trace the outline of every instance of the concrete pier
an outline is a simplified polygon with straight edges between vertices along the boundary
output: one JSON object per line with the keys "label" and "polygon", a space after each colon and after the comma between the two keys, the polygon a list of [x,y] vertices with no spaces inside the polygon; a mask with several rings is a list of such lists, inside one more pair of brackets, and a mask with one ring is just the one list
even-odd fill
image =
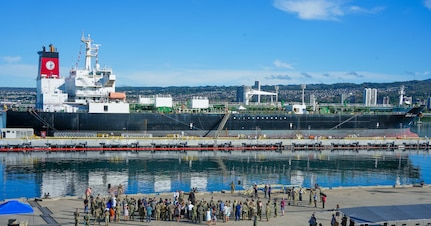
{"label": "concrete pier", "polygon": [[97,138],[76,137],[68,138],[47,138],[34,137],[30,138],[0,139],[0,152],[35,152],[40,151],[47,152],[64,152],[117,151],[148,152],[164,151],[191,152],[217,151],[230,153],[235,152],[260,151],[275,152],[322,151],[328,151],[349,150],[358,151],[383,150],[392,151],[415,150],[428,151],[430,147],[430,142],[428,138],[407,138],[403,139],[395,138],[370,137],[366,138],[324,139],[244,139],[228,137],[222,138],[204,138],[198,137],[154,138],[119,137]]}
{"label": "concrete pier", "polygon": [[[393,206],[409,204],[427,204],[431,203],[431,188],[427,185],[421,187],[408,186],[392,187],[387,186],[365,187],[333,188],[322,188],[328,198],[324,209],[320,200],[317,204],[317,207],[309,203],[309,190],[305,191],[303,201],[298,201],[293,205],[287,205],[284,217],[279,208],[277,218],[274,211],[271,212],[271,219],[267,222],[264,211],[262,220],[258,220],[258,225],[272,225],[277,226],[292,225],[308,225],[308,220],[312,214],[315,214],[318,223],[322,223],[322,225],[330,225],[332,214],[335,214],[335,208],[338,204],[341,208],[341,212],[345,208],[367,206]],[[80,214],[79,221],[79,225],[84,225],[83,197],[54,197],[49,199],[44,199],[36,202],[35,199],[20,199],[20,201],[32,204],[34,213],[30,214],[26,214],[4,215],[0,216],[0,222],[5,226],[9,219],[16,219],[17,222],[28,222],[28,225],[55,225],[70,226],[74,225],[74,213],[77,208]],[[197,193],[196,196],[197,200],[202,200],[209,201],[212,197],[215,200],[232,201],[236,200],[244,202],[252,197],[244,195],[243,191],[235,191],[234,195],[229,192]],[[187,225],[196,224],[186,219],[182,219],[178,222],[174,221],[153,221],[149,223],[139,221],[138,213],[135,213],[135,220],[129,221],[112,222],[108,225],[156,225],[160,226]],[[431,224],[431,219],[424,219],[420,220],[415,220],[395,222],[386,222],[386,225],[427,225]],[[217,225],[226,225],[245,226],[253,225],[253,221],[244,219],[236,222],[232,214],[228,223],[222,223],[221,219],[218,220]],[[143,197],[159,199],[172,198],[172,194],[129,194],[129,197],[143,198]],[[287,195],[274,191],[272,203],[277,199],[279,203],[282,198],[287,198]],[[94,217],[90,216],[90,225],[99,225],[95,221]],[[259,197],[266,203],[268,199],[263,198],[263,194],[259,191]],[[110,198],[109,194],[100,194],[104,198]],[[206,225],[205,221],[195,225]],[[102,220],[101,225],[105,225]]]}

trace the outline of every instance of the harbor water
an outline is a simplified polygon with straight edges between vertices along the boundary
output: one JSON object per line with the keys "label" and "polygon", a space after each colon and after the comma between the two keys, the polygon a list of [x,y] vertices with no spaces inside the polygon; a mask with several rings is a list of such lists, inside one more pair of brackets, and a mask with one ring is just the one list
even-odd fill
{"label": "harbor water", "polygon": [[297,185],[308,187],[318,184],[323,187],[389,185],[406,184],[431,183],[431,158],[428,151],[422,150],[396,153],[385,150],[359,154],[353,151],[337,151],[337,153],[325,154],[311,151],[298,154],[282,154],[278,157],[272,157],[268,158],[258,152],[246,154],[232,158],[224,157],[215,158],[201,157],[190,157],[179,154],[172,154],[166,155],[156,154],[143,156],[135,153],[44,153],[40,155],[25,153],[5,153],[1,155],[0,199],[41,197],[48,192],[52,197],[63,196],[81,196],[87,188],[92,187],[95,194],[107,194],[109,188],[113,190],[121,183],[124,187],[126,193],[154,194],[178,190],[189,191],[192,187],[200,191],[216,191],[229,190],[231,181],[235,183],[238,190],[247,189],[255,183],[260,184],[266,183],[270,184]]}
{"label": "harbor water", "polygon": [[[347,151],[338,150],[325,152],[313,151],[289,152],[267,154],[259,151],[245,153],[238,155],[202,156],[183,153],[94,152],[50,153],[0,153],[0,187],[0,200],[23,197],[30,198],[41,197],[48,192],[51,197],[66,196],[82,196],[88,187],[92,187],[95,194],[104,194],[115,189],[121,183],[128,194],[153,194],[171,192],[178,190],[189,191],[194,187],[199,191],[216,192],[230,189],[230,184],[234,182],[238,190],[247,189],[255,183],[260,184],[277,184],[310,187],[318,184],[323,187],[373,186],[378,185],[385,186],[426,183],[431,183],[431,157],[428,150],[390,151],[386,150],[358,151],[351,150]],[[414,128],[423,136],[429,136],[431,123],[423,123],[420,128]]]}

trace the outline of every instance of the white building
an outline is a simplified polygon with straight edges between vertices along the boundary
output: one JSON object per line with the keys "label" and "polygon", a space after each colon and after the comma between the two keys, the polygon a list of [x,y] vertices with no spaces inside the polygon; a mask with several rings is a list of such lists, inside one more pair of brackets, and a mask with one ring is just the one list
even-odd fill
{"label": "white building", "polygon": [[377,105],[377,89],[373,88],[365,88],[364,91],[364,102],[365,106],[373,106]]}
{"label": "white building", "polygon": [[209,99],[206,97],[201,97],[195,96],[197,97],[193,97],[189,102],[189,108],[194,109],[208,109],[209,107]]}

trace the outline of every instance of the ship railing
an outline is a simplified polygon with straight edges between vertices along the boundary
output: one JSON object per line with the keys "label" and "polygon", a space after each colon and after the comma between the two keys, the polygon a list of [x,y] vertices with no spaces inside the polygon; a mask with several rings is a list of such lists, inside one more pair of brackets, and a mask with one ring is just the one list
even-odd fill
{"label": "ship railing", "polygon": [[58,131],[59,132],[54,132],[54,137],[65,137],[70,138],[72,137],[87,138],[97,137],[97,133],[95,132],[74,132]]}
{"label": "ship railing", "polygon": [[284,184],[261,184],[257,185],[253,185],[246,189],[245,188],[244,195],[253,195],[254,193],[254,187],[252,186],[256,186],[258,190],[263,191],[265,187],[266,186],[270,185],[271,187],[271,191],[274,193],[278,193],[276,192],[282,193],[286,193],[288,189],[292,189],[293,188],[298,189],[302,189],[302,186],[298,184],[293,185],[293,184],[286,185]]}

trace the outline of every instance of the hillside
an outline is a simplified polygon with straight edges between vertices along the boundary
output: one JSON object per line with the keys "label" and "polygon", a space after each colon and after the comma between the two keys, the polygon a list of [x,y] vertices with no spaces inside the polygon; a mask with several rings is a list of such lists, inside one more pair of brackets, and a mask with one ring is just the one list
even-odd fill
{"label": "hillside", "polygon": [[[310,84],[306,85],[305,94],[305,101],[309,102],[310,95],[314,95],[317,101],[321,103],[340,103],[341,99],[341,94],[349,94],[349,98],[346,101],[350,103],[362,103],[364,88],[376,88],[378,91],[378,98],[380,103],[384,96],[389,98],[391,104],[397,104],[399,100],[399,91],[402,84],[405,88],[405,96],[412,96],[413,102],[420,103],[425,103],[431,92],[431,79],[419,81],[415,80],[402,82],[382,83],[368,83],[356,84],[350,83],[322,84]],[[188,87],[174,87],[117,87],[117,92],[126,92],[129,102],[136,102],[139,95],[171,94],[175,101],[186,101],[194,96],[203,96],[208,97],[211,101],[222,102],[235,102],[236,100],[238,86],[210,86]],[[22,88],[0,87],[0,93],[3,98],[3,102],[28,103],[35,103],[36,88]],[[302,94],[301,85],[278,85],[279,89],[279,95],[278,100],[285,102],[300,102],[302,98]],[[271,92],[275,92],[274,86],[268,86],[262,85],[262,90]],[[271,100],[262,97],[263,102]]]}

